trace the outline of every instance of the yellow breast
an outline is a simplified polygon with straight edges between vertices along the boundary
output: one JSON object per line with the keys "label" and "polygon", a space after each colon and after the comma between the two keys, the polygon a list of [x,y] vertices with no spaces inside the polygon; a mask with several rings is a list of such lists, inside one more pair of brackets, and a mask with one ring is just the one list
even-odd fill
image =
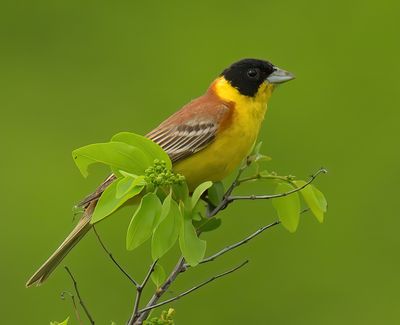
{"label": "yellow breast", "polygon": [[257,138],[267,108],[267,104],[274,86],[265,84],[261,85],[258,92],[254,97],[250,97],[240,94],[238,90],[232,87],[224,78],[220,78],[215,85],[215,89],[216,93],[221,99],[235,103],[234,109],[230,123],[222,131],[218,132],[214,141],[207,147],[195,154],[177,163],[174,167],[174,171],[179,173],[185,176],[190,189],[194,189],[198,185],[203,182],[208,180],[217,181],[221,180],[234,171],[251,151]]}

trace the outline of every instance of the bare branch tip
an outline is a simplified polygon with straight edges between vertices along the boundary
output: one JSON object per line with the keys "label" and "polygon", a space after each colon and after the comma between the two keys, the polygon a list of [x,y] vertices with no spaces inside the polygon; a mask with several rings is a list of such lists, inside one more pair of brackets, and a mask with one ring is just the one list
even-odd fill
{"label": "bare branch tip", "polygon": [[241,262],[243,263],[239,265],[238,268],[242,267],[243,266],[244,266],[250,262],[250,260],[248,259],[246,260],[243,262]]}
{"label": "bare branch tip", "polygon": [[326,168],[322,167],[317,171],[318,172],[314,175],[316,176],[320,174],[327,174],[328,172],[328,170]]}

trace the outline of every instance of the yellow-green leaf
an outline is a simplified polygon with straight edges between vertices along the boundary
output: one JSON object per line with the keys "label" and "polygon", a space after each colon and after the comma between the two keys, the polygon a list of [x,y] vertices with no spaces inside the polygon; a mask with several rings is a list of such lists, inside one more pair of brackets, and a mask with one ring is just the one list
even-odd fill
{"label": "yellow-green leaf", "polygon": [[158,219],[160,215],[162,206],[160,201],[155,193],[147,193],[142,199],[140,204],[138,208],[135,212],[132,218],[128,228],[126,240],[126,246],[128,250],[132,250],[139,246],[151,237],[153,230]]}
{"label": "yellow-green leaf", "polygon": [[[298,194],[296,192],[279,198],[272,199],[273,206],[277,212],[279,219],[284,227],[291,232],[295,232],[298,226],[300,215],[300,202]],[[287,183],[278,183],[275,192],[276,194],[285,193],[293,190],[294,188],[293,186]]]}
{"label": "yellow-green leaf", "polygon": [[117,184],[116,193],[116,197],[117,199],[121,198],[131,192],[133,188],[137,187],[144,186],[147,184],[144,180],[144,176],[140,176],[134,177],[127,176],[120,179]]}
{"label": "yellow-green leaf", "polygon": [[192,223],[192,219],[183,218],[183,225],[181,228],[179,236],[179,241],[181,252],[188,264],[192,266],[196,266],[204,257],[206,249],[206,242],[198,238],[196,231]]}
{"label": "yellow-green leaf", "polygon": [[211,181],[207,181],[205,182],[204,182],[198,186],[197,186],[192,195],[191,201],[191,205],[192,209],[196,206],[197,202],[198,202],[205,191],[211,187],[213,183]]}
{"label": "yellow-green leaf", "polygon": [[322,223],[324,218],[324,212],[315,193],[315,188],[310,185],[304,186],[306,185],[306,182],[302,180],[298,180],[294,181],[294,183],[298,189],[299,188],[305,186],[302,190],[300,190],[300,192],[303,196],[304,200],[317,220]]}
{"label": "yellow-green leaf", "polygon": [[320,207],[325,214],[327,212],[327,208],[328,204],[326,199],[323,193],[316,188],[316,187],[312,185],[312,187],[314,191],[314,193],[318,201]]}
{"label": "yellow-green leaf", "polygon": [[167,153],[157,144],[151,140],[143,136],[136,134],[128,132],[120,132],[112,137],[111,141],[122,142],[126,143],[141,150],[143,152],[144,152],[149,159],[149,165],[153,164],[154,160],[157,159],[165,161],[168,169],[172,169],[172,164],[170,159]]}
{"label": "yellow-green leaf", "polygon": [[149,159],[141,150],[137,148],[122,142],[111,142],[107,143],[98,143],[85,146],[77,149],[72,152],[73,159],[84,177],[87,177],[89,164],[100,163],[108,165],[114,169],[126,171],[135,174],[141,175],[150,164]]}
{"label": "yellow-green leaf", "polygon": [[[154,260],[161,257],[172,248],[178,238],[183,218],[178,205],[175,201],[170,199],[168,203],[169,207],[165,217],[161,217],[158,225],[154,231],[152,239],[152,257]],[[164,212],[164,207],[166,199],[163,205],[163,210],[162,215]]]}
{"label": "yellow-green leaf", "polygon": [[211,218],[204,218],[199,221],[195,222],[194,221],[194,226],[203,233],[212,231],[220,227],[222,222],[222,219],[215,217]]}
{"label": "yellow-green leaf", "polygon": [[92,224],[96,223],[105,218],[111,214],[115,211],[128,200],[133,197],[139,194],[143,190],[144,186],[142,183],[133,187],[123,195],[121,197],[117,197],[117,190],[118,184],[120,180],[116,180],[108,186],[102,194],[100,198],[97,203],[91,219]]}
{"label": "yellow-green leaf", "polygon": [[160,216],[160,217],[157,221],[157,227],[160,222],[161,222],[166,218],[170,211],[172,199],[172,190],[165,198],[162,205],[162,210]]}
{"label": "yellow-green leaf", "polygon": [[172,187],[174,199],[178,202],[181,201],[185,203],[186,205],[189,201],[189,192],[188,187],[186,182],[181,183],[183,184],[173,184]]}

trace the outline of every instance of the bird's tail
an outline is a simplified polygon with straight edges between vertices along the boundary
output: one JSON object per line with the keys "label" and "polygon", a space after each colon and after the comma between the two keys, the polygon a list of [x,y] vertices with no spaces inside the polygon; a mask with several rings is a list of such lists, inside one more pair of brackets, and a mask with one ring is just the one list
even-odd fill
{"label": "bird's tail", "polygon": [[63,242],[57,249],[37,271],[33,275],[26,283],[26,288],[34,285],[38,286],[42,284],[50,275],[68,253],[84,236],[91,228],[90,219],[97,201],[93,201],[87,206],[83,215],[77,225]]}

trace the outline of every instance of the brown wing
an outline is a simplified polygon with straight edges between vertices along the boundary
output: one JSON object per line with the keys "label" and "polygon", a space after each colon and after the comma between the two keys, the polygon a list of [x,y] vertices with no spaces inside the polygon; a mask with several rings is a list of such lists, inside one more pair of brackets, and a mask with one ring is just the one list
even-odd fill
{"label": "brown wing", "polygon": [[217,123],[213,121],[202,121],[192,120],[185,124],[159,130],[160,133],[156,133],[149,138],[159,144],[170,156],[172,162],[174,163],[199,151],[205,147],[214,140],[218,127]]}
{"label": "brown wing", "polygon": [[204,96],[194,100],[164,122],[158,127],[146,136],[157,143],[167,152],[170,157],[172,162],[175,163],[201,150],[209,145],[214,140],[217,133],[224,124],[230,115],[231,109],[228,104],[212,96]]}

